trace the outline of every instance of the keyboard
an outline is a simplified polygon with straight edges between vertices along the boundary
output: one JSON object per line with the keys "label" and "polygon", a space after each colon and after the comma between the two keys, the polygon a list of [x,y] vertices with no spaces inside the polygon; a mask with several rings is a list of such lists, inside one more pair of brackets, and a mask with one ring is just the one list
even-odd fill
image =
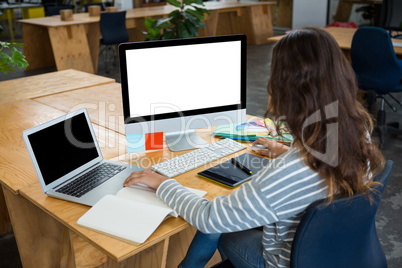
{"label": "keyboard", "polygon": [[191,170],[208,163],[241,150],[247,148],[247,146],[228,138],[215,142],[206,146],[192,151],[163,162],[154,165],[149,168],[161,174],[171,178]]}
{"label": "keyboard", "polygon": [[80,197],[95,188],[126,168],[124,166],[116,165],[108,163],[103,163],[95,168],[89,171],[73,181],[55,191],[72,196],[76,197]]}

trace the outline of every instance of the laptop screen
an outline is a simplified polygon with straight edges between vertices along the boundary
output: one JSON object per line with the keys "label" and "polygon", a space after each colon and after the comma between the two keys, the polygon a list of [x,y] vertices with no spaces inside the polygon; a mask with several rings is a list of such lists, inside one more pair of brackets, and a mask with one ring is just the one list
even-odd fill
{"label": "laptop screen", "polygon": [[47,185],[100,156],[99,155],[90,129],[84,113],[80,113],[74,116],[38,131],[27,136],[29,140],[39,168],[42,174],[44,182]]}

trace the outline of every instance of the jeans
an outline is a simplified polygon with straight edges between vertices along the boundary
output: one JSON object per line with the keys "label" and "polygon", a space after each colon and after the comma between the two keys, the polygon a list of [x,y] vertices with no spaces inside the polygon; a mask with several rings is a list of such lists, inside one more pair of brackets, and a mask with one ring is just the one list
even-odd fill
{"label": "jeans", "polygon": [[196,268],[203,268],[214,254],[218,246],[218,248],[223,260],[229,259],[233,266],[242,268],[253,267],[264,268],[265,264],[263,257],[262,236],[262,231],[258,229],[252,229],[250,230],[230,233],[218,234],[205,234],[198,231],[191,243],[185,258],[180,264],[178,268],[187,268],[191,267]]}
{"label": "jeans", "polygon": [[199,231],[197,231],[192,241],[185,257],[178,267],[181,268],[203,268],[213,256],[217,248],[218,244],[221,234],[205,234]]}

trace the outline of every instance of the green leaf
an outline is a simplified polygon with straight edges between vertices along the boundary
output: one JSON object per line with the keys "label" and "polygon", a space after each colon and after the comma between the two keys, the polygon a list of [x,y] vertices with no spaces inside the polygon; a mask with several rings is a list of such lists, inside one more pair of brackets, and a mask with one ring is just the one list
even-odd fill
{"label": "green leaf", "polygon": [[1,61],[0,59],[0,71],[1,71],[5,74],[7,74],[7,71],[11,72],[15,72],[15,71],[12,67],[8,65],[10,63],[8,62],[7,62],[2,59]]}
{"label": "green leaf", "polygon": [[156,36],[160,34],[160,29],[156,28],[154,28],[152,29],[148,32],[154,36]]}
{"label": "green leaf", "polygon": [[184,12],[183,15],[184,18],[192,22],[193,23],[200,22],[200,20],[196,17],[187,12]]}
{"label": "green leaf", "polygon": [[3,48],[8,48],[10,44],[11,43],[0,41],[0,44],[2,48],[5,47]]}
{"label": "green leaf", "polygon": [[23,43],[11,43],[11,46],[15,46],[22,47],[24,46]]}
{"label": "green leaf", "polygon": [[184,16],[186,20],[187,19],[192,22],[194,26],[200,29],[203,29],[205,26],[198,18],[190,14],[186,13],[184,13],[183,16]]}
{"label": "green leaf", "polygon": [[183,3],[187,5],[197,4],[198,5],[202,5],[202,6],[204,5],[202,0],[183,0]]}
{"label": "green leaf", "polygon": [[146,41],[153,40],[160,40],[160,35],[161,37],[160,30],[161,29],[155,28],[151,28],[150,30],[149,28],[149,32],[143,32],[144,35],[146,35],[146,39],[145,39]]}
{"label": "green leaf", "polygon": [[145,26],[148,30],[153,29],[154,24],[155,26],[156,20],[157,19],[150,18],[146,18],[144,24]]}
{"label": "green leaf", "polygon": [[205,13],[206,14],[210,15],[210,12],[206,9],[194,6],[196,7],[193,7],[197,10],[195,11],[199,11],[198,12],[203,14],[203,17]]}
{"label": "green leaf", "polygon": [[181,8],[182,6],[181,2],[177,0],[167,0],[168,3],[176,7],[177,7]]}
{"label": "green leaf", "polygon": [[188,31],[184,24],[185,23],[180,22],[180,24],[179,22],[177,26],[178,28],[179,38],[188,38],[192,37],[190,33]]}
{"label": "green leaf", "polygon": [[199,35],[198,28],[194,26],[195,25],[188,20],[187,19],[184,23],[185,26],[187,30],[191,36],[192,37],[198,36]]}
{"label": "green leaf", "polygon": [[145,41],[154,40],[159,40],[161,39],[161,35],[159,31],[155,32],[147,32],[149,33],[144,32],[145,35],[146,33],[146,37]]}
{"label": "green leaf", "polygon": [[181,13],[179,9],[177,9],[173,11],[168,14],[168,17],[177,17],[181,15]]}
{"label": "green leaf", "polygon": [[162,36],[159,32],[158,34],[153,36],[153,37],[150,38],[150,40],[161,40],[161,36]]}
{"label": "green leaf", "polygon": [[2,52],[0,52],[0,59],[3,61],[7,62],[7,64],[11,62],[12,61],[11,57],[7,54]]}
{"label": "green leaf", "polygon": [[201,21],[205,18],[204,17],[203,13],[201,13],[195,10],[191,9],[186,9],[186,11],[185,12],[195,17],[199,20]]}
{"label": "green leaf", "polygon": [[17,43],[13,42],[11,43],[0,41],[0,45],[5,48],[9,48],[14,46],[23,47],[23,44],[21,43]]}
{"label": "green leaf", "polygon": [[170,30],[165,31],[162,36],[163,41],[164,40],[169,39],[177,39],[176,34],[175,36],[175,31],[172,29],[168,29]]}
{"label": "green leaf", "polygon": [[25,56],[19,51],[14,47],[12,49],[12,62],[11,62],[13,66],[17,65],[19,69],[26,69],[28,65],[28,63],[25,59]]}
{"label": "green leaf", "polygon": [[168,18],[159,19],[154,26],[156,28],[162,29],[169,28],[171,26],[169,22],[172,18],[168,17]]}

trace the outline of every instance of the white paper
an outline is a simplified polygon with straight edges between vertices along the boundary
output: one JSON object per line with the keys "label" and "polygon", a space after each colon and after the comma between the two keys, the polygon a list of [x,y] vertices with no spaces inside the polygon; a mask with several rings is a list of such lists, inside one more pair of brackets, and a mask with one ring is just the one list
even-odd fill
{"label": "white paper", "polygon": [[95,230],[138,243],[144,243],[148,238],[156,229],[164,219],[164,218],[173,210],[161,207],[124,199],[111,195],[107,195],[98,202],[86,213],[78,220],[77,224],[82,225]]}

